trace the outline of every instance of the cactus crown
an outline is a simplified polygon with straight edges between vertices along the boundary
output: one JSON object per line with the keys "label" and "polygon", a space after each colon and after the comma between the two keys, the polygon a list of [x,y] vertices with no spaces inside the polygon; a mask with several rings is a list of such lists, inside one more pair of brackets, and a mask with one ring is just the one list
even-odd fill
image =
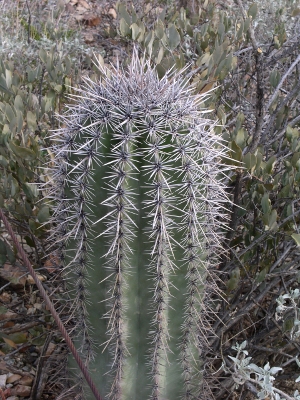
{"label": "cactus crown", "polygon": [[[205,397],[199,382],[204,380],[206,364],[204,359],[209,344],[211,311],[209,299],[216,289],[213,272],[219,250],[219,235],[224,220],[226,197],[224,186],[225,169],[219,160],[226,155],[226,149],[219,137],[214,133],[214,123],[203,116],[205,112],[201,107],[205,96],[193,94],[193,89],[184,77],[184,72],[169,71],[160,80],[154,67],[134,50],[128,69],[120,67],[108,69],[99,66],[103,78],[97,82],[85,77],[83,87],[78,90],[64,116],[60,116],[61,128],[52,134],[51,183],[48,196],[54,204],[52,241],[59,254],[72,293],[78,345],[88,361],[93,357],[93,340],[103,344],[104,353],[100,355],[108,366],[96,362],[100,382],[111,399],[196,399]],[[94,340],[89,330],[87,307],[93,319],[92,304],[96,307],[98,313],[93,321]],[[107,385],[106,370],[111,372],[111,382]]]}

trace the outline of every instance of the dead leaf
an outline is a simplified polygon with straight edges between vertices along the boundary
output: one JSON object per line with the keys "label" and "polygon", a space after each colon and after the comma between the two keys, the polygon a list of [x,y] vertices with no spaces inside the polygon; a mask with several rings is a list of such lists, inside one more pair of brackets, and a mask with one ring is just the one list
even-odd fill
{"label": "dead leaf", "polygon": [[17,317],[18,315],[15,313],[9,311],[5,313],[0,315],[0,321],[9,320],[10,320]]}
{"label": "dead leaf", "polygon": [[45,261],[44,266],[50,274],[56,272],[60,264],[60,262],[59,258],[53,255],[49,255],[51,256]]}
{"label": "dead leaf", "polygon": [[4,338],[3,339],[7,345],[8,343],[8,345],[13,348],[17,348],[16,342],[15,344],[12,340],[11,340],[7,338],[2,337]]}
{"label": "dead leaf", "polygon": [[85,13],[87,14],[82,15],[82,17],[81,21],[86,25],[91,27],[99,25],[101,21],[100,17],[95,14],[89,13]]}
{"label": "dead leaf", "polygon": [[5,280],[11,283],[11,286],[16,289],[20,289],[24,287],[26,282],[26,276],[24,276],[24,272],[19,269],[16,267],[14,267],[9,264],[5,264],[3,268],[0,269],[0,277]]}

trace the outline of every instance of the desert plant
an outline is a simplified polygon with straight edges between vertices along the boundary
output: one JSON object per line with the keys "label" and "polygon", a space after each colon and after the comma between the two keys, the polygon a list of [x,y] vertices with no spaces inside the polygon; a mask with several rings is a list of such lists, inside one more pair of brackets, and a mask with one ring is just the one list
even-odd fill
{"label": "desert plant", "polygon": [[[121,67],[108,69],[99,65],[101,79],[95,82],[87,78],[65,114],[60,117],[61,128],[52,134],[51,160],[49,165],[52,178],[48,196],[53,205],[53,217],[52,248],[61,260],[73,299],[72,306],[75,324],[74,331],[80,349],[85,355],[87,364],[95,355],[95,361],[91,368],[102,391],[113,399],[173,399],[212,398],[207,389],[203,390],[209,372],[205,357],[210,336],[210,298],[216,290],[214,269],[219,253],[219,237],[226,222],[224,179],[224,171],[228,168],[220,162],[226,155],[226,149],[218,135],[214,132],[215,124],[204,116],[202,105],[204,95],[194,95],[183,72],[168,71],[160,80],[154,67],[134,50],[131,62],[126,70]],[[103,344],[100,354],[93,354],[92,341]],[[95,333],[89,331],[87,319],[88,313]],[[109,371],[111,376],[110,383],[106,375]]]}

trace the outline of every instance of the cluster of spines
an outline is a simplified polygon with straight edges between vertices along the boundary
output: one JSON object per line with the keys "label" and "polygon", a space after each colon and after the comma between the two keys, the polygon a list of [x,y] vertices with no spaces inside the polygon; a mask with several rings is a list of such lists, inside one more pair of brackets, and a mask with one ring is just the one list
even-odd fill
{"label": "cluster of spines", "polygon": [[[66,264],[75,266],[77,281],[74,288],[76,297],[76,314],[83,339],[82,350],[87,350],[87,362],[91,356],[91,340],[88,332],[86,307],[87,297],[86,283],[90,234],[93,223],[92,212],[93,192],[92,188],[93,170],[99,163],[110,165],[111,173],[107,178],[108,198],[104,203],[112,209],[103,219],[108,224],[103,236],[108,237],[107,264],[111,271],[110,310],[107,315],[109,339],[107,343],[113,348],[112,368],[114,376],[110,397],[114,400],[121,399],[124,360],[127,353],[123,295],[134,223],[130,215],[138,212],[135,206],[135,195],[130,190],[130,182],[138,168],[134,159],[145,159],[146,165],[143,172],[148,178],[148,199],[144,206],[148,208],[149,236],[152,243],[149,265],[154,282],[153,289],[153,326],[151,358],[152,400],[159,400],[161,388],[161,366],[167,363],[169,333],[167,314],[170,276],[173,270],[173,247],[179,244],[172,241],[174,229],[180,229],[183,239],[181,245],[186,267],[186,301],[180,348],[185,390],[181,398],[194,399],[199,398],[199,389],[195,384],[195,350],[201,352],[208,344],[206,338],[209,325],[205,317],[205,297],[212,288],[209,278],[211,261],[218,242],[219,218],[224,214],[223,203],[227,201],[222,181],[216,179],[221,170],[215,166],[226,152],[219,139],[213,132],[213,123],[203,118],[199,119],[199,102],[204,100],[199,96],[194,96],[184,80],[183,73],[168,72],[161,80],[148,62],[140,61],[136,50],[127,71],[118,68],[109,73],[100,67],[103,77],[102,82],[95,83],[88,79],[75,97],[77,103],[69,108],[68,115],[60,120],[67,126],[54,134],[54,143],[52,151],[56,154],[51,197],[57,204],[54,213],[55,232],[62,255],[69,240],[76,244],[75,256]],[[116,144],[112,148],[112,160],[104,161],[101,155],[101,142],[103,134],[112,131],[111,138]],[[144,148],[135,144],[142,139]],[[182,185],[178,187],[178,179],[182,180]]]}

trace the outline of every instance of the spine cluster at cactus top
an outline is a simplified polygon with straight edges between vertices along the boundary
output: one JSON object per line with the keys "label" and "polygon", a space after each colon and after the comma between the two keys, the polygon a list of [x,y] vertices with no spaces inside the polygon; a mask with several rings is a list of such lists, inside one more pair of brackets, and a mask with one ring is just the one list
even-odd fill
{"label": "spine cluster at cactus top", "polygon": [[72,298],[71,312],[76,322],[75,332],[79,348],[89,364],[101,391],[112,400],[168,400],[205,398],[203,387],[208,375],[206,358],[210,335],[210,298],[216,292],[213,272],[219,250],[219,235],[222,230],[227,200],[223,181],[225,168],[221,161],[227,151],[214,131],[214,123],[203,116],[203,95],[195,95],[183,71],[169,71],[160,80],[154,67],[134,50],[130,64],[126,69],[99,67],[102,77],[97,83],[87,78],[61,119],[61,128],[53,134],[51,151],[54,156],[50,164],[52,178],[49,191],[49,198],[53,205],[52,232],[52,246],[58,252]]}

